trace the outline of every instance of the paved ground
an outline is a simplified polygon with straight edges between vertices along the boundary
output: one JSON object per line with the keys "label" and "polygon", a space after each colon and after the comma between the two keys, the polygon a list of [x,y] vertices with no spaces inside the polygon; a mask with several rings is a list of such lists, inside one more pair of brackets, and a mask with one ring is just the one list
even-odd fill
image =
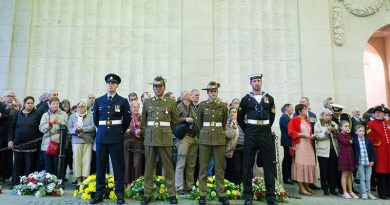
{"label": "paved ground", "polygon": [[[88,201],[84,201],[79,199],[75,199],[72,195],[74,186],[68,183],[67,182],[64,196],[60,197],[52,197],[36,198],[32,196],[20,196],[12,194],[11,190],[6,187],[3,192],[0,196],[0,205],[85,205],[89,204]],[[321,191],[317,191],[314,196],[306,197],[302,197],[302,199],[289,199],[287,204],[292,205],[312,204],[319,205],[386,205],[390,205],[390,200],[365,200],[359,199],[351,200],[342,199],[341,197],[337,197],[323,196]],[[287,185],[286,190],[291,194],[297,196],[297,185]],[[192,201],[184,198],[179,200],[179,204],[193,205],[197,204],[197,201]],[[107,205],[112,205],[117,203],[115,201],[105,200],[102,204]],[[125,204],[139,204],[139,202],[132,200],[127,199]],[[238,205],[244,202],[240,200],[236,200],[231,202],[231,204]],[[153,205],[162,204],[170,204],[166,202],[154,202]],[[216,200],[207,204],[214,205],[219,204]],[[256,202],[253,204],[265,204],[265,202]]]}
{"label": "paved ground", "polygon": [[[2,194],[0,194],[0,205],[89,205],[88,201],[81,200],[73,197],[73,193],[75,186],[70,183],[65,183],[65,191],[64,196],[60,197],[50,197],[36,198],[33,196],[22,196],[14,195],[8,186],[5,187]],[[353,199],[347,200],[340,197],[328,196],[324,196],[322,191],[316,191],[314,195],[309,197],[303,196],[298,195],[298,189],[297,185],[286,185],[285,188],[290,195],[303,197],[300,199],[294,199],[290,198],[287,203],[281,203],[287,205],[313,205],[311,204],[320,205],[390,205],[390,200],[371,200]],[[179,204],[186,205],[198,205],[197,201],[188,200],[186,196],[179,199]],[[244,204],[242,200],[233,200],[229,202],[233,205],[240,205]],[[116,201],[105,200],[101,205],[112,205],[116,204]],[[135,204],[140,204],[139,202],[134,200],[126,199],[126,204],[134,205]],[[165,205],[169,204],[169,202],[153,202],[152,205]],[[211,205],[219,205],[220,203],[216,201],[209,201],[208,204]],[[67,173],[67,178],[73,181],[73,177]],[[253,204],[267,204],[264,202],[256,202]],[[376,195],[375,191],[373,195]],[[359,189],[358,187],[355,188]]]}

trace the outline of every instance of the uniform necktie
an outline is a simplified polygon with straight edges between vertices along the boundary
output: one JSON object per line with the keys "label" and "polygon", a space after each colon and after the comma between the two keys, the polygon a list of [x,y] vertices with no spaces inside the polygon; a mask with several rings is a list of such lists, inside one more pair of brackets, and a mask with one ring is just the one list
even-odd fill
{"label": "uniform necktie", "polygon": [[112,96],[109,96],[109,102],[110,104],[112,100]]}

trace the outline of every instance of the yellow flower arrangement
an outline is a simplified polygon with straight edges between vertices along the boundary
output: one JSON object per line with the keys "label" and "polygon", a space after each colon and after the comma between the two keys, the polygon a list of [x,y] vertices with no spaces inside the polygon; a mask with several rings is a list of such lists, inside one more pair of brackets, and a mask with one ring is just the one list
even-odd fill
{"label": "yellow flower arrangement", "polygon": [[[165,182],[165,177],[161,176],[155,176],[153,180],[153,186],[154,188],[152,193],[150,197],[151,197],[152,200],[161,200],[165,201],[169,199],[169,194],[168,194]],[[130,188],[126,189],[125,194],[125,196],[134,200],[142,200],[144,196],[144,178],[140,177],[131,184]]]}
{"label": "yellow flower arrangement", "polygon": [[[229,199],[240,199],[241,196],[240,187],[235,185],[234,183],[227,181],[229,180],[224,180],[224,184],[226,196]],[[215,178],[214,176],[212,177],[208,177],[207,180],[207,192],[208,192],[207,196],[208,200],[213,200],[217,199],[216,186]],[[199,198],[199,190],[198,186],[194,186],[193,186],[189,199],[192,200],[198,200]],[[196,182],[196,185],[200,183]]]}
{"label": "yellow flower arrangement", "polygon": [[[263,177],[256,177],[252,179],[252,187],[254,194],[253,199],[258,201],[265,200],[265,182]],[[242,199],[242,195],[240,187],[229,181],[225,179],[224,182],[224,189],[227,199]],[[207,196],[208,200],[213,200],[217,199],[215,177],[207,177]],[[280,202],[286,202],[286,199],[288,196],[287,192],[283,189],[283,184],[277,180],[275,180],[275,193],[276,199]],[[198,200],[200,196],[198,186],[198,182],[196,182],[196,186],[193,186],[189,199],[192,200]]]}
{"label": "yellow flower arrangement", "polygon": [[160,188],[159,193],[162,194],[165,192],[165,189]]}
{"label": "yellow flower arrangement", "polygon": [[73,196],[76,197],[77,197],[79,193],[77,189],[73,192]]}
{"label": "yellow flower arrangement", "polygon": [[[73,192],[73,196],[76,198],[80,198],[83,200],[88,200],[92,198],[95,194],[96,192],[96,175],[92,175],[88,177],[87,178],[87,179],[83,181],[77,189]],[[105,189],[103,195],[104,198],[107,198],[112,200],[116,200],[118,198],[117,197],[113,191],[114,191],[114,179],[113,175],[106,175],[106,182]]]}
{"label": "yellow flower arrangement", "polygon": [[81,199],[84,200],[90,200],[91,199],[91,195],[84,193],[81,195]]}
{"label": "yellow flower arrangement", "polygon": [[109,195],[109,199],[113,200],[117,200],[117,197],[115,193],[113,192],[115,191],[111,191]]}
{"label": "yellow flower arrangement", "polygon": [[208,183],[213,183],[214,181],[213,177],[208,177]]}

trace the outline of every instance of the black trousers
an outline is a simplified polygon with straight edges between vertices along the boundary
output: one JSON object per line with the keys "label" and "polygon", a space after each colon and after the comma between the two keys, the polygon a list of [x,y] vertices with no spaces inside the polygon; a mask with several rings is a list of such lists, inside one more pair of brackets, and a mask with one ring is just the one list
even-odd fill
{"label": "black trousers", "polygon": [[96,183],[96,196],[104,197],[105,178],[106,170],[106,166],[108,162],[108,156],[112,157],[111,158],[114,173],[115,187],[115,193],[118,198],[123,198],[124,194],[124,148],[123,150],[124,142],[109,144],[104,144],[96,143]]}
{"label": "black trousers", "polygon": [[287,180],[291,179],[291,174],[292,158],[289,154],[289,146],[283,146],[284,151],[284,155],[282,163],[282,169],[283,181],[287,181]]}
{"label": "black trousers", "polygon": [[[41,171],[45,169],[45,160],[44,155],[45,157],[45,151],[39,151],[38,152],[36,167],[36,171],[40,172]],[[40,150],[40,146],[39,145],[39,150]]]}
{"label": "black trousers", "polygon": [[66,143],[66,151],[65,166],[65,170],[69,165],[69,170],[73,170],[73,152],[72,148],[71,139],[67,138]]}
{"label": "black trousers", "polygon": [[338,176],[338,158],[336,154],[334,149],[330,149],[330,151],[329,158],[325,157],[323,157],[317,156],[320,170],[321,186],[324,191],[329,189],[334,191],[337,185],[337,182],[341,180]]}
{"label": "black trousers", "polygon": [[12,181],[12,185],[18,185],[20,182],[19,176],[27,176],[34,171],[35,167],[33,165],[36,155],[37,152],[14,152],[14,159],[13,170]]}
{"label": "black trousers", "polygon": [[90,173],[91,175],[96,173],[96,151],[92,150],[91,164],[90,169]]}
{"label": "black trousers", "polygon": [[372,167],[371,182],[371,190],[375,190],[377,189],[376,186],[377,188],[377,183],[376,170],[375,166]]}
{"label": "black trousers", "polygon": [[237,185],[240,185],[242,182],[242,172],[243,152],[243,145],[237,145],[233,155],[232,158],[226,158],[226,163],[225,179],[226,179],[232,182]]}
{"label": "black trousers", "polygon": [[390,174],[388,174],[376,173],[377,181],[377,191],[380,199],[390,198]]}
{"label": "black trousers", "polygon": [[[12,175],[13,158],[13,154],[12,150],[7,150],[0,152],[0,175],[2,180],[4,180],[9,179]],[[3,141],[0,145],[0,148],[6,147],[8,146],[8,142],[7,141]]]}
{"label": "black trousers", "polygon": [[243,157],[243,173],[244,195],[245,198],[253,198],[252,183],[253,174],[252,169],[254,164],[257,151],[261,152],[260,153],[261,161],[263,166],[264,172],[264,177],[266,188],[266,193],[267,203],[273,204],[275,200],[275,196],[274,192],[275,188],[276,164],[275,147],[275,139],[271,132],[271,129],[269,125],[257,126],[259,125],[247,125],[245,132],[244,146]]}

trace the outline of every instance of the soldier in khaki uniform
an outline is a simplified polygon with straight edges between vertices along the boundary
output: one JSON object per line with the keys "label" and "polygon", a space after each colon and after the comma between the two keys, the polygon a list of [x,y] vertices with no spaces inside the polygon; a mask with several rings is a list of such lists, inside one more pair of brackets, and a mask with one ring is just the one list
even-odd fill
{"label": "soldier in khaki uniform", "polygon": [[211,157],[213,157],[215,170],[216,187],[219,200],[223,205],[228,205],[229,203],[225,196],[224,185],[224,171],[223,164],[225,156],[225,148],[226,142],[225,131],[228,115],[227,105],[219,100],[217,97],[220,84],[213,81],[208,84],[206,88],[201,90],[206,90],[209,97],[209,99],[200,103],[198,111],[197,124],[200,130],[199,143],[199,154],[200,152],[199,161],[200,165],[199,178],[199,185],[200,195],[199,204],[206,204],[207,186],[207,172]]}
{"label": "soldier in khaki uniform", "polygon": [[168,98],[164,98],[165,85],[166,81],[163,77],[157,76],[152,84],[155,95],[155,97],[145,100],[143,106],[142,115],[141,132],[144,133],[145,157],[144,190],[144,198],[141,203],[143,205],[148,204],[153,190],[153,179],[154,171],[156,168],[156,156],[159,154],[164,168],[167,186],[170,197],[170,204],[177,204],[174,176],[174,172],[172,158],[172,144],[173,146],[172,132],[178,121],[178,115],[175,101]]}

